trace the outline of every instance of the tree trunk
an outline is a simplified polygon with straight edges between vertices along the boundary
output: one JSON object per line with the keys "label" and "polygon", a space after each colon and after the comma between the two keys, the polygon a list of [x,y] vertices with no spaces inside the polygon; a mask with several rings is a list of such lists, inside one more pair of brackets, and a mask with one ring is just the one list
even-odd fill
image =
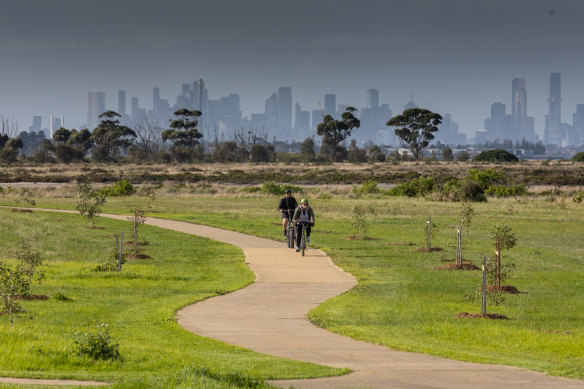
{"label": "tree trunk", "polygon": [[501,245],[500,241],[497,241],[495,253],[495,264],[496,268],[495,283],[497,288],[501,287],[501,273],[500,267],[501,269],[500,259],[500,255]]}

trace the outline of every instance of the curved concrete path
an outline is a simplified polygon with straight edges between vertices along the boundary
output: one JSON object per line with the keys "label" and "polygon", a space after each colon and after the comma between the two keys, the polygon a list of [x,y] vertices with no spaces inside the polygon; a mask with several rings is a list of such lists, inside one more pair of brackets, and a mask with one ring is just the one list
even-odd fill
{"label": "curved concrete path", "polygon": [[[285,387],[294,386],[300,388],[353,388],[357,387],[378,388],[486,388],[503,387],[532,389],[541,388],[584,389],[584,381],[553,377],[519,368],[462,362],[420,354],[394,351],[384,347],[354,340],[316,327],[306,319],[307,312],[324,301],[353,287],[356,283],[355,279],[332,264],[331,260],[321,251],[310,249],[305,257],[288,248],[282,243],[216,228],[175,221],[147,218],[146,224],[205,237],[237,246],[243,249],[247,262],[256,275],[256,282],[241,290],[194,304],[178,312],[178,321],[185,328],[197,334],[267,354],[325,365],[353,369],[353,373],[339,377],[299,380],[273,381],[273,384]],[[101,216],[126,220],[126,216],[101,214]]]}

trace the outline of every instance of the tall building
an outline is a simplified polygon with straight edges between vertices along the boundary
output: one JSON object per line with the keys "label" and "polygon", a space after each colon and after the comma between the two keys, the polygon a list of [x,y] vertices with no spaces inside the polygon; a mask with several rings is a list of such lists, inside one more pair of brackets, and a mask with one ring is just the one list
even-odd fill
{"label": "tall building", "polygon": [[[92,131],[96,127],[99,122],[99,115],[106,111],[105,104],[105,92],[89,92],[88,97],[88,102],[87,125],[89,130]],[[52,132],[51,135],[52,138]]]}
{"label": "tall building", "polygon": [[198,121],[202,127],[208,127],[210,123],[211,117],[211,112],[209,112],[209,107],[208,92],[202,79],[193,82],[193,95],[192,99],[193,103],[193,108],[201,112],[202,114]]}
{"label": "tall building", "polygon": [[507,131],[508,136],[504,137],[507,139],[516,140],[520,141],[524,139],[531,141],[535,141],[534,122],[533,117],[527,117],[527,99],[526,82],[524,78],[514,78],[512,81],[512,109],[510,121]]}
{"label": "tall building", "polygon": [[410,109],[419,108],[415,102],[414,103],[413,96],[413,90],[411,90],[410,93],[410,101],[404,106],[404,110]]}
{"label": "tall building", "polygon": [[278,90],[278,130],[283,133],[289,133],[292,128],[292,89],[289,87],[280,87]]}
{"label": "tall building", "polygon": [[550,73],[548,79],[549,85],[548,110],[548,115],[546,115],[544,134],[544,140],[545,144],[553,144],[561,146],[564,139],[561,126],[561,73]]}
{"label": "tall building", "polygon": [[371,88],[367,90],[366,95],[366,102],[367,108],[372,109],[378,108],[379,106],[379,92],[377,89]]}
{"label": "tall building", "polygon": [[334,94],[325,94],[324,99],[324,115],[330,115],[334,117],[336,114],[336,95]]}
{"label": "tall building", "polygon": [[514,78],[512,81],[512,117],[514,130],[509,139],[516,139],[520,138],[524,131],[525,123],[525,119],[527,116],[527,100],[526,83],[524,78]]}
{"label": "tall building", "polygon": [[133,120],[137,120],[139,116],[139,101],[138,97],[132,97],[131,102],[131,112],[132,118]]}
{"label": "tall building", "polygon": [[37,132],[41,130],[42,126],[42,117],[40,116],[33,116],[33,121],[32,126],[29,127],[29,132]]}
{"label": "tall building", "polygon": [[273,135],[276,132],[278,124],[278,96],[275,92],[266,100],[265,107],[265,131]]}
{"label": "tall building", "polygon": [[573,115],[573,127],[579,129],[583,129],[584,131],[584,104],[577,104],[576,107],[576,111]]}
{"label": "tall building", "polygon": [[496,102],[491,105],[491,114],[490,118],[486,119],[484,123],[484,128],[488,131],[487,136],[489,140],[497,140],[502,141],[505,139],[509,139],[507,132],[507,121],[506,108],[504,104],[499,102]]}
{"label": "tall building", "polygon": [[118,93],[118,114],[120,114],[123,118],[126,114],[126,91],[124,90],[119,90]]}

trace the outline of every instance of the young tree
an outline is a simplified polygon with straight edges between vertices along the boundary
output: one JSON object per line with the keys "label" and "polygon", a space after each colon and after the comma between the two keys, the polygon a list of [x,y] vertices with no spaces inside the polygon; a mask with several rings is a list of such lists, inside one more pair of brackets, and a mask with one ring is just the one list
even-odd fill
{"label": "young tree", "polygon": [[511,231],[511,228],[504,221],[496,224],[491,232],[491,238],[495,243],[495,247],[494,276],[494,286],[499,290],[501,286],[501,251],[504,249],[509,249],[515,246],[517,240],[515,235]]}
{"label": "young tree", "polygon": [[163,131],[162,134],[162,140],[171,142],[172,145],[170,150],[175,156],[181,159],[188,158],[195,148],[199,143],[199,139],[204,136],[197,129],[198,123],[198,119],[201,115],[200,111],[182,108],[182,109],[175,111],[174,115],[178,117],[170,122],[170,128]]}
{"label": "young tree", "polygon": [[79,181],[77,185],[77,190],[80,198],[76,207],[80,214],[86,217],[90,221],[92,229],[94,226],[94,218],[98,216],[101,212],[101,208],[106,202],[106,198],[105,194],[98,191],[93,190],[90,184],[85,181]]}
{"label": "young tree", "polygon": [[0,308],[5,312],[9,314],[11,324],[13,324],[13,318],[14,314],[25,312],[24,309],[19,302],[18,297],[23,285],[24,279],[23,275],[17,271],[0,262]]}
{"label": "young tree", "polygon": [[126,126],[121,125],[117,118],[122,117],[118,113],[110,110],[103,113],[98,116],[101,120],[99,124],[93,131],[90,139],[95,145],[93,149],[92,156],[95,160],[102,162],[116,161],[120,156],[124,150],[128,148],[132,143],[134,138],[136,138],[136,134],[133,130]]}
{"label": "young tree", "polygon": [[425,109],[415,108],[403,110],[403,113],[392,118],[386,123],[387,126],[400,127],[395,129],[395,134],[400,140],[401,147],[408,148],[413,154],[415,159],[419,160],[421,150],[427,147],[430,141],[434,139],[434,133],[438,131],[438,126],[442,120],[442,116]]}
{"label": "young tree", "polygon": [[[357,109],[353,107],[347,107],[345,111],[342,115],[342,120],[336,120],[330,115],[325,115],[322,123],[318,124],[317,129],[317,134],[322,137],[322,141],[321,154],[324,154],[333,159],[338,161],[341,158],[346,158],[347,153],[345,147],[339,145],[343,140],[350,136],[353,130],[360,127],[360,121],[353,114]],[[341,146],[344,151],[340,150]]]}

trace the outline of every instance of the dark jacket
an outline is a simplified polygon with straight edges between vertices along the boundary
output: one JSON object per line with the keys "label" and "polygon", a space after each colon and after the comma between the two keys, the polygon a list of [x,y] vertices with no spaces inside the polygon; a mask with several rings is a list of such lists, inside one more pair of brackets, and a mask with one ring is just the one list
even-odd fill
{"label": "dark jacket", "polygon": [[278,207],[278,210],[283,210],[285,214],[288,209],[295,210],[298,206],[298,204],[296,200],[292,195],[288,198],[285,197],[280,200]]}

